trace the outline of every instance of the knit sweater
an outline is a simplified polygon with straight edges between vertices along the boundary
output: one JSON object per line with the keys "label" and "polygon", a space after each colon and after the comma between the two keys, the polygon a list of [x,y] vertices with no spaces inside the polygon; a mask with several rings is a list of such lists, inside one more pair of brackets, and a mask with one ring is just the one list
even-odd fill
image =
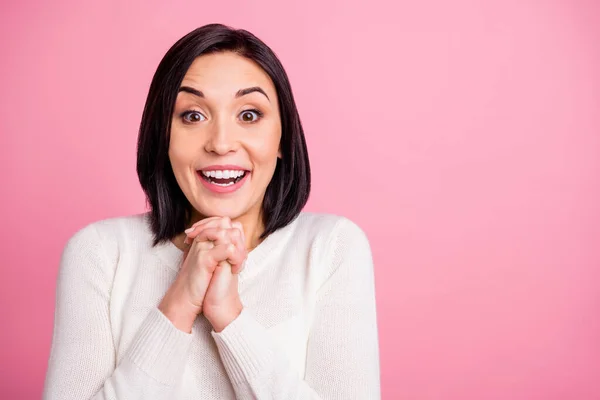
{"label": "knit sweater", "polygon": [[176,276],[183,260],[183,252],[170,241],[153,247],[148,213],[111,218],[91,223],[69,238],[61,256],[57,282],[53,335],[43,395],[46,400],[93,399],[143,400],[174,399],[266,399],[281,400],[304,399],[380,399],[379,353],[373,263],[369,242],[363,231],[349,219],[335,215],[302,212],[293,222],[271,234],[248,254],[245,267],[239,275],[239,292],[243,307],[242,313],[218,334],[202,314],[197,317],[190,334],[177,329],[157,307]]}

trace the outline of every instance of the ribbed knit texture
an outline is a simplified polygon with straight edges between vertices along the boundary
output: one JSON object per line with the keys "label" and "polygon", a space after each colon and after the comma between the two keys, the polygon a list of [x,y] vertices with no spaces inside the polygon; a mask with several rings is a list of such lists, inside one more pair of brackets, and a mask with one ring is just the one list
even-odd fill
{"label": "ribbed knit texture", "polygon": [[57,281],[54,328],[43,397],[47,399],[185,400],[269,399],[278,400],[311,399],[380,399],[379,353],[373,266],[370,245],[363,231],[350,220],[339,216],[303,212],[292,223],[270,235],[250,253],[239,279],[239,291],[244,308],[241,314],[221,332],[216,333],[203,315],[198,316],[190,334],[179,330],[156,308],[177,275],[184,255],[171,241],[153,247],[147,213],[97,221],[81,229],[69,239],[62,254]]}

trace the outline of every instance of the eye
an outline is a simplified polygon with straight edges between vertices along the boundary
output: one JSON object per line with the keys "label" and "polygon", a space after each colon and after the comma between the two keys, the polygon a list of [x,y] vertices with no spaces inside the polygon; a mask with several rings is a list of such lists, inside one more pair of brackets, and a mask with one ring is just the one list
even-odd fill
{"label": "eye", "polygon": [[240,118],[243,122],[248,123],[252,123],[256,122],[263,116],[262,112],[256,109],[251,109],[249,110],[242,111],[240,115]]}
{"label": "eye", "polygon": [[203,121],[207,118],[204,115],[197,111],[191,110],[189,110],[182,113],[181,116],[186,123],[194,123]]}

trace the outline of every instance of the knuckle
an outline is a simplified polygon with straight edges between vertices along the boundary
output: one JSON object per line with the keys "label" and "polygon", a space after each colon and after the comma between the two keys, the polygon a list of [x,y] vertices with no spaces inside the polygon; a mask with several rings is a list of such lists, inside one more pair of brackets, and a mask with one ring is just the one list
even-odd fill
{"label": "knuckle", "polygon": [[205,257],[205,263],[212,265],[213,264],[216,262],[215,257],[211,254],[207,254]]}
{"label": "knuckle", "polygon": [[203,241],[198,244],[198,247],[202,250],[207,251],[205,250],[210,250],[212,247],[212,242],[207,241]]}

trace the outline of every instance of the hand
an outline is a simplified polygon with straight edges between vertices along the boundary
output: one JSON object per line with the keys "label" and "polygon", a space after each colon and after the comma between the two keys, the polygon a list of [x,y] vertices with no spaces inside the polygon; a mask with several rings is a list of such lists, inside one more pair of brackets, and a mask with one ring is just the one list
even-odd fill
{"label": "hand", "polygon": [[197,315],[203,311],[204,298],[213,274],[219,263],[227,262],[227,266],[234,265],[236,273],[240,271],[246,256],[245,246],[243,240],[243,231],[239,223],[232,224],[229,218],[213,217],[200,221],[192,226],[192,231],[187,233],[186,241],[191,242],[190,248],[185,251],[183,264],[175,281],[168,290],[159,307],[164,314],[180,329],[189,333]]}
{"label": "hand", "polygon": [[[212,217],[201,220],[185,231],[187,236],[183,243],[192,247],[194,241],[206,242],[216,245],[225,245],[230,243],[236,246],[235,251],[239,251],[245,260],[247,253],[245,246],[245,240],[243,228],[241,222],[233,222],[227,217]],[[227,260],[221,260],[220,264],[228,263],[232,268],[232,272],[236,274],[242,271],[244,265],[243,260],[240,264],[235,256]],[[189,246],[184,253],[184,263],[191,248]],[[207,246],[211,248],[215,246]]]}
{"label": "hand", "polygon": [[[240,314],[243,308],[239,294],[238,287],[238,274],[241,270],[234,260],[230,259],[219,262],[213,273],[204,298],[203,309],[204,314],[211,324],[216,332],[220,332]],[[237,242],[239,251],[244,260],[247,256],[244,233],[240,223],[233,223],[232,227],[239,227],[242,235],[238,237],[236,232],[232,232],[232,238]],[[210,228],[205,225],[196,229],[199,236],[205,235]]]}
{"label": "hand", "polygon": [[219,264],[213,274],[204,299],[203,312],[206,317],[212,325],[215,332],[220,332],[234,320],[238,317],[243,308],[238,289],[238,274],[232,272],[232,266],[227,262]]}

